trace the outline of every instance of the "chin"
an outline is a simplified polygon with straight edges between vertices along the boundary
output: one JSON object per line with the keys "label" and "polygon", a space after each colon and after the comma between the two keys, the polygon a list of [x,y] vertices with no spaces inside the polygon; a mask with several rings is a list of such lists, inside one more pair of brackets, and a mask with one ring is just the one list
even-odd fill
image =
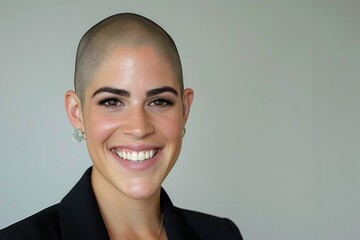
{"label": "chin", "polygon": [[156,196],[160,191],[161,186],[160,185],[152,185],[148,183],[144,184],[138,183],[133,183],[128,186],[124,192],[129,198],[136,200],[146,200]]}

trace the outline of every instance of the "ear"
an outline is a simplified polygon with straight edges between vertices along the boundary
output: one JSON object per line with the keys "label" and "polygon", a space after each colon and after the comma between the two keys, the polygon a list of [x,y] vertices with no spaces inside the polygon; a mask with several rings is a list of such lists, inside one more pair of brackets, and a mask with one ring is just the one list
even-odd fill
{"label": "ear", "polygon": [[194,93],[192,89],[188,88],[184,90],[183,95],[182,104],[183,102],[183,117],[184,125],[186,124],[190,111],[191,106],[193,101],[194,95]]}
{"label": "ear", "polygon": [[70,90],[65,93],[65,107],[69,120],[72,125],[74,129],[80,128],[84,131],[83,117],[82,115],[81,102],[79,98],[75,92],[71,90]]}

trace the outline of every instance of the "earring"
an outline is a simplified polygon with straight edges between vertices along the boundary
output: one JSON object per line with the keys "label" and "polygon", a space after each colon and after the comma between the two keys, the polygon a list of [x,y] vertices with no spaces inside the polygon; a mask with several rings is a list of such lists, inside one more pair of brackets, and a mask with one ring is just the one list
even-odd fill
{"label": "earring", "polygon": [[72,136],[72,140],[76,143],[80,143],[84,138],[85,140],[85,135],[83,131],[79,128],[75,129],[73,129],[71,136]]}
{"label": "earring", "polygon": [[183,138],[186,133],[186,129],[187,128],[183,127],[182,132],[182,136]]}

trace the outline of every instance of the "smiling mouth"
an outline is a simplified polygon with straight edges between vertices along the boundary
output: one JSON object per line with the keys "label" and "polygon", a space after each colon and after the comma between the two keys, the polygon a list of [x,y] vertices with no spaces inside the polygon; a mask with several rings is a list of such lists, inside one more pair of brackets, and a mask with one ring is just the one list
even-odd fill
{"label": "smiling mouth", "polygon": [[143,151],[136,151],[122,150],[118,150],[114,149],[113,151],[116,155],[122,159],[126,160],[130,162],[142,162],[151,159],[158,153],[158,149],[154,149]]}

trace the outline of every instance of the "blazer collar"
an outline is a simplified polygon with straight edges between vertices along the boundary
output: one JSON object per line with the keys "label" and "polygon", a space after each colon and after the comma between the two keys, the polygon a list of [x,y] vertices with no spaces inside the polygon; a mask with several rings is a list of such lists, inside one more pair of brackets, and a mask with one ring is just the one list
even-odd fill
{"label": "blazer collar", "polygon": [[[74,187],[63,199],[60,203],[60,220],[62,236],[62,239],[71,240],[87,239],[88,240],[109,240],[109,237],[99,209],[96,200],[91,184],[91,172],[92,168],[90,167]],[[161,189],[161,209],[164,215],[164,224],[167,234],[169,240],[191,239],[195,239],[195,236],[191,229],[181,218],[178,211],[179,211],[172,203],[164,189]]]}

